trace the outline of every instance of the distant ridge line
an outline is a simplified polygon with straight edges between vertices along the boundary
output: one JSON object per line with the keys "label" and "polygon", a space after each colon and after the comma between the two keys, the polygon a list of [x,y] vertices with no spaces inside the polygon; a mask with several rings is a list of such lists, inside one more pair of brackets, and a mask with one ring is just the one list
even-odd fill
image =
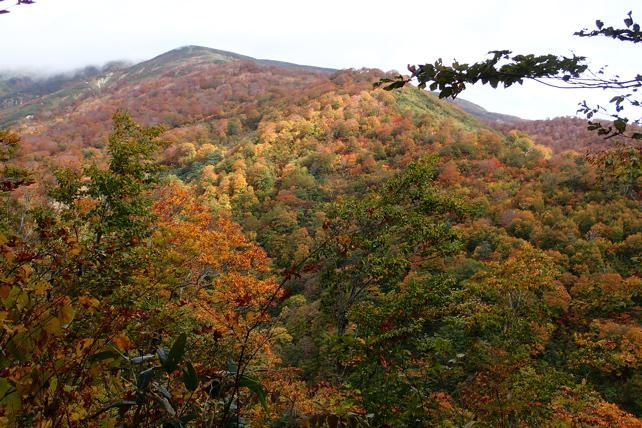
{"label": "distant ridge line", "polygon": [[142,61],[137,64],[152,62],[172,54],[185,53],[189,54],[202,52],[203,53],[209,53],[246,61],[252,61],[262,65],[267,65],[278,66],[286,68],[311,71],[316,71],[324,73],[333,73],[339,71],[338,69],[293,63],[285,61],[266,59],[261,59],[229,51],[197,45],[185,45],[160,54],[148,60]]}

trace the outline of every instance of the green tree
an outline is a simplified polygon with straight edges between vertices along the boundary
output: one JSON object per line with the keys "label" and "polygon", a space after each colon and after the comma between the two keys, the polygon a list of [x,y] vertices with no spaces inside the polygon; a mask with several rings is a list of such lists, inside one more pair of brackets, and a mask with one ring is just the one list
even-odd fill
{"label": "green tree", "polygon": [[31,184],[33,180],[28,170],[19,167],[14,164],[15,157],[19,148],[21,140],[20,136],[8,130],[0,129],[0,193],[5,194],[21,186]]}
{"label": "green tree", "polygon": [[458,236],[452,226],[468,213],[463,202],[433,185],[433,181],[436,177],[435,158],[425,158],[408,166],[403,172],[389,180],[384,185],[362,197],[349,198],[337,204],[329,216],[326,228],[328,242],[323,248],[324,265],[321,281],[326,302],[325,307],[332,313],[338,337],[344,335],[348,326],[350,311],[355,304],[363,300],[394,289],[409,272],[414,264],[419,264],[454,253],[460,246]]}
{"label": "green tree", "polygon": [[[107,295],[128,281],[127,274],[137,265],[139,256],[134,249],[149,235],[151,228],[151,202],[149,191],[158,180],[159,167],[153,157],[163,143],[159,139],[162,127],[143,128],[137,125],[127,113],[120,111],[114,115],[112,132],[109,137],[109,163],[107,168],[100,168],[96,165],[88,165],[81,170],[65,169],[56,170],[55,174],[58,184],[49,194],[60,207],[58,215],[62,221],[61,225],[74,239],[79,247],[79,253],[77,259],[69,254],[64,254],[64,262],[77,277],[83,288],[89,288]],[[44,212],[40,224],[49,223]]]}
{"label": "green tree", "polygon": [[52,204],[35,209],[32,214],[36,224],[27,240],[9,226],[7,233],[0,235],[0,317],[3,321],[0,333],[0,424],[31,426],[50,423],[54,426],[72,425],[84,418],[101,402],[93,396],[96,385],[109,385],[117,389],[121,382],[109,371],[101,372],[101,363],[88,358],[110,342],[114,347],[126,340],[117,338],[126,330],[129,306],[122,304],[123,299],[133,300],[126,286],[130,285],[135,272],[145,264],[145,254],[141,251],[142,245],[151,228],[149,191],[159,176],[153,157],[159,147],[160,128],[141,128],[127,114],[120,112],[114,116],[114,130],[109,139],[109,163],[107,167],[89,166],[80,171],[68,169],[56,171],[57,182],[51,192]]}

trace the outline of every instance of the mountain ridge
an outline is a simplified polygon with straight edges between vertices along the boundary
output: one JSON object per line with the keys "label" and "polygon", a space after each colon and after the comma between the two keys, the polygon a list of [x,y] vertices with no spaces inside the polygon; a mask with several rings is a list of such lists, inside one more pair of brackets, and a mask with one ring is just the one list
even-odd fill
{"label": "mountain ridge", "polygon": [[[132,64],[121,61],[111,61],[102,66],[87,66],[79,70],[57,74],[47,78],[35,77],[29,74],[21,75],[0,71],[0,126],[9,126],[31,116],[42,109],[31,103],[41,98],[57,94],[64,98],[68,96],[81,96],[101,90],[115,82],[129,79],[136,80],[166,73],[180,73],[179,69],[186,69],[190,66],[197,67],[212,64],[222,64],[237,61],[251,62],[262,65],[278,67],[291,70],[325,74],[331,74],[340,71],[332,68],[298,64],[279,60],[260,59],[229,51],[196,45],[186,45],[164,52],[149,59]],[[509,115],[491,112],[472,102],[458,99],[453,101],[447,100],[473,116],[486,121],[503,123],[522,119]],[[46,100],[41,107],[48,107]]]}

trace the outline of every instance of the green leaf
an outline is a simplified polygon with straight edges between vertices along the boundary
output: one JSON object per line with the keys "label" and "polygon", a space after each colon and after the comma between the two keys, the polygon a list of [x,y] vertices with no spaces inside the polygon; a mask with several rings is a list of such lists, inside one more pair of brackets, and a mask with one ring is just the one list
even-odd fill
{"label": "green leaf", "polygon": [[384,90],[389,91],[400,88],[404,86],[405,86],[406,82],[402,80],[398,80],[400,81],[396,81],[388,85],[383,88]]}
{"label": "green leaf", "polygon": [[615,121],[614,120],[613,124],[617,131],[621,133],[622,133],[625,131],[626,127],[626,121],[622,119],[619,119]]}
{"label": "green leaf", "polygon": [[439,98],[446,98],[452,95],[453,94],[453,90],[451,87],[447,87],[443,89],[442,89],[440,93],[439,94]]}
{"label": "green leaf", "polygon": [[169,373],[173,372],[177,367],[185,352],[185,349],[187,337],[185,333],[182,333],[175,341],[172,346],[167,356],[166,364],[163,364],[163,368]]}
{"label": "green leaf", "polygon": [[4,396],[9,389],[13,387],[12,386],[6,378],[4,378],[0,377],[0,396]]}
{"label": "green leaf", "polygon": [[191,362],[188,362],[186,366],[183,370],[182,379],[185,386],[189,391],[194,391],[197,387],[199,382],[197,374]]}
{"label": "green leaf", "polygon": [[189,413],[180,417],[180,421],[184,424],[186,425],[190,422],[197,419],[198,418],[198,414],[194,413]]}
{"label": "green leaf", "polygon": [[262,384],[258,380],[246,375],[242,375],[239,381],[239,385],[247,388],[251,391],[256,395],[265,411],[268,411],[267,400],[266,393]]}
{"label": "green leaf", "polygon": [[117,359],[120,355],[117,353],[113,351],[103,351],[92,355],[88,357],[88,361],[93,362],[97,362],[109,359]]}
{"label": "green leaf", "polygon": [[0,409],[4,408],[6,413],[10,415],[15,414],[19,412],[21,408],[21,400],[20,396],[16,391],[13,385],[5,378],[0,377],[0,397],[4,397],[0,402]]}

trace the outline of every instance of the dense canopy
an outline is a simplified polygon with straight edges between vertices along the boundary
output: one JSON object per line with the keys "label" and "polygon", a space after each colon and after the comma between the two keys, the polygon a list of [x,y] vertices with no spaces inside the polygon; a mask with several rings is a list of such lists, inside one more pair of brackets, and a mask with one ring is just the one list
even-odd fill
{"label": "dense canopy", "polygon": [[418,88],[408,86],[395,91],[373,90],[373,83],[392,76],[373,69],[334,71],[259,63],[202,47],[176,50],[134,67],[122,64],[37,88],[22,80],[19,90],[6,84],[0,122],[13,130],[0,132],[0,206],[0,425],[23,427],[345,426],[508,427],[553,426],[642,427],[642,217],[640,177],[612,174],[586,159],[585,152],[600,144],[573,119],[488,124]]}

